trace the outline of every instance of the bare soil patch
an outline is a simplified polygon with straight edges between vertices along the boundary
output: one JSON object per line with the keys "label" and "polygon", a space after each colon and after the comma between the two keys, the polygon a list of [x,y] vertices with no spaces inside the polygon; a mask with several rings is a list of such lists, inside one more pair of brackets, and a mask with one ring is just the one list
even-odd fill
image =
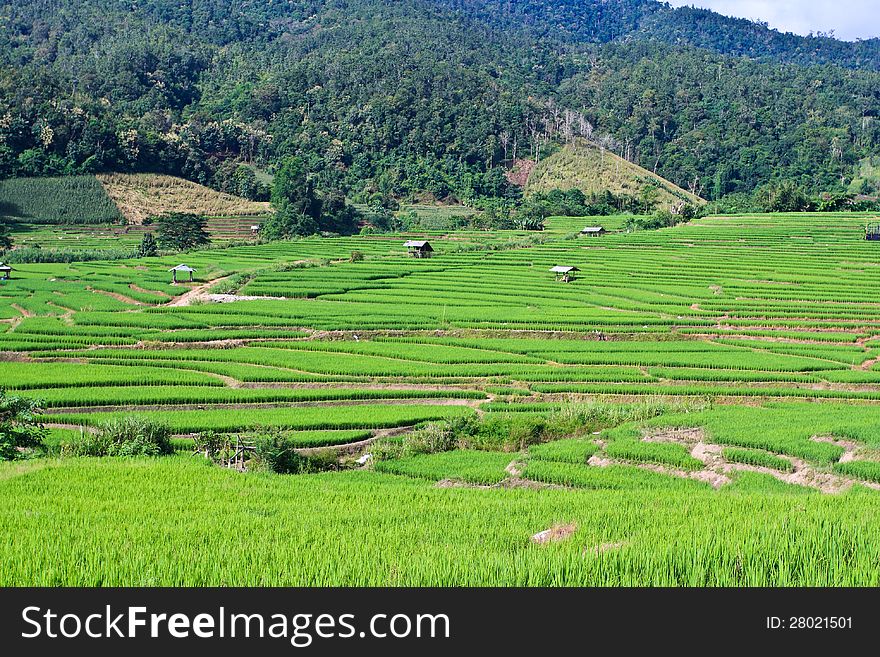
{"label": "bare soil patch", "polygon": [[510,170],[505,173],[507,180],[512,184],[523,187],[527,184],[529,177],[536,165],[533,159],[517,159],[513,164]]}
{"label": "bare soil patch", "polygon": [[182,307],[191,305],[195,302],[203,299],[207,295],[207,291],[216,284],[231,277],[226,276],[203,283],[192,288],[183,294],[175,298],[167,305],[170,307]]}
{"label": "bare soil patch", "polygon": [[505,469],[505,473],[506,471],[511,477],[518,478],[520,477],[522,471],[521,469],[522,463],[514,459]]}
{"label": "bare soil patch", "polygon": [[832,436],[817,436],[811,436],[810,441],[832,444],[842,447],[845,451],[839,460],[842,463],[848,462],[856,460],[856,452],[860,446],[856,442],[848,440],[838,439]]}
{"label": "bare soil patch", "polygon": [[667,443],[674,443],[689,446],[705,440],[705,433],[703,429],[699,428],[673,428],[671,429],[663,429],[649,432],[642,436],[642,440],[646,442]]}
{"label": "bare soil patch", "polygon": [[574,534],[577,529],[577,525],[572,522],[564,524],[555,524],[550,528],[537,533],[530,537],[530,541],[536,544],[542,545],[567,539]]}

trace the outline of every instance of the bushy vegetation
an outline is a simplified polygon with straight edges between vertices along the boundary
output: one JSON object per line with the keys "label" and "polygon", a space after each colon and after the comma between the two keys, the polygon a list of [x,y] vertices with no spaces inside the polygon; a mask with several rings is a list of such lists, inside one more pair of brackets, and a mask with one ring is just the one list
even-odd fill
{"label": "bushy vegetation", "polygon": [[[880,201],[876,197],[876,192],[870,185],[859,187],[860,191],[842,191],[838,189],[833,192],[824,191],[817,193],[805,184],[790,179],[762,185],[749,194],[745,193],[736,193],[725,195],[712,204],[713,211],[721,213],[801,212],[839,212],[843,211],[862,212],[880,212]],[[863,196],[874,192],[875,198]]]}
{"label": "bushy vegetation", "polygon": [[253,456],[249,462],[249,468],[253,470],[262,470],[280,474],[300,474],[318,472],[336,468],[336,461],[332,454],[324,456],[305,456],[298,453],[294,450],[301,446],[278,431],[258,432],[245,438],[252,441],[255,447]]}
{"label": "bushy vegetation", "polygon": [[35,450],[43,447],[47,432],[42,425],[39,415],[42,409],[38,401],[9,394],[4,390],[0,388],[0,460],[13,460],[33,454]]}
{"label": "bushy vegetation", "polygon": [[82,431],[77,437],[62,444],[62,454],[69,456],[89,456],[93,457],[106,456],[156,456],[167,455],[173,452],[171,440],[171,430],[166,426],[158,423],[132,416],[125,416],[116,420],[112,420],[98,426],[96,431]]}
{"label": "bushy vegetation", "polygon": [[[605,216],[613,214],[631,212],[649,214],[656,209],[657,201],[650,198],[642,199],[624,194],[615,194],[610,191],[594,192],[588,195],[576,188],[567,190],[555,189],[545,192],[538,192],[527,197],[520,208],[511,217],[509,227],[534,230],[543,229],[545,220],[549,217],[576,217]],[[658,212],[654,217],[661,217],[655,221],[656,225],[647,225],[648,220],[640,219],[645,225],[637,224],[641,228],[671,226],[678,222],[669,221],[672,216],[683,222],[698,215],[699,209],[688,203],[682,205],[683,211],[678,215],[673,215],[667,211]],[[636,226],[632,217],[625,226],[630,229]]]}
{"label": "bushy vegetation", "polygon": [[267,239],[275,239],[308,236],[316,233],[349,234],[355,233],[361,214],[349,204],[340,190],[326,190],[319,196],[315,191],[313,178],[307,170],[305,162],[299,158],[287,158],[281,163],[275,176],[271,198],[275,213],[263,223],[260,234]]}

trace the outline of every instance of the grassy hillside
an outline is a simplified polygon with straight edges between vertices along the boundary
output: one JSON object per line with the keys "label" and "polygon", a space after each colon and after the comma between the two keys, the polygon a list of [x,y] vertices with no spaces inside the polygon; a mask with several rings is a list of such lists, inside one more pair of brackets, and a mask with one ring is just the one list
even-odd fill
{"label": "grassy hillside", "polygon": [[185,212],[211,216],[248,216],[263,215],[269,212],[269,204],[264,202],[254,202],[216,191],[202,185],[172,176],[151,174],[102,174],[97,176],[109,196],[116,204],[122,213],[130,222],[141,223],[147,217],[172,211]]}
{"label": "grassy hillside", "polygon": [[684,200],[695,202],[704,202],[699,198],[665,179],[606,150],[602,150],[585,142],[567,145],[535,166],[528,178],[525,188],[525,193],[545,192],[556,188],[563,189],[577,188],[588,194],[608,190],[615,193],[641,197],[647,187],[655,185],[654,197],[660,204],[667,207]]}
{"label": "grassy hillside", "polygon": [[122,219],[122,215],[102,186],[93,176],[80,176],[37,178],[19,178],[0,181],[0,216],[19,222],[47,224],[92,224],[112,222]]}
{"label": "grassy hillside", "polygon": [[861,160],[857,168],[857,172],[848,189],[848,192],[856,194],[875,194],[880,193],[880,157],[868,157]]}

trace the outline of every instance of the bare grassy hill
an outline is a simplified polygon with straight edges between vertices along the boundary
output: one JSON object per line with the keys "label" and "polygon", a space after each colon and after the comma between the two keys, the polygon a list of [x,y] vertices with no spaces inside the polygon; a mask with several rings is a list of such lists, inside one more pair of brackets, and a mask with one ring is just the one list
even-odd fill
{"label": "bare grassy hill", "polygon": [[568,189],[577,188],[588,194],[608,190],[614,193],[641,197],[646,187],[654,187],[655,200],[662,206],[669,207],[683,200],[702,204],[703,200],[663,178],[606,150],[601,149],[586,142],[579,142],[564,147],[534,166],[525,185],[525,195],[557,189]]}
{"label": "bare grassy hill", "polygon": [[251,201],[216,191],[202,185],[172,176],[152,174],[122,174],[115,173],[97,175],[107,193],[130,222],[140,224],[147,217],[174,211],[192,213],[208,216],[255,216],[268,214],[271,210],[268,203]]}

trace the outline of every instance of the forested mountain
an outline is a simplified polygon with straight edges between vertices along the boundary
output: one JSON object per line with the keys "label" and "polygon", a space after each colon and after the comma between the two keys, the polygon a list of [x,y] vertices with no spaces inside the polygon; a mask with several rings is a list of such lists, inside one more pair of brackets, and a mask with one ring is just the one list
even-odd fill
{"label": "forested mountain", "polygon": [[791,180],[812,192],[845,190],[862,159],[880,153],[880,39],[856,43],[782,34],[755,23],[646,0],[255,0],[12,0],[0,6],[0,177],[102,171],[152,171],[171,173],[249,197],[258,189],[251,166],[270,170],[286,155],[300,155],[319,188],[343,192],[355,201],[428,194],[472,200],[515,195],[503,172],[515,159],[544,156],[557,145],[583,136],[708,199],[751,190],[772,181]]}

